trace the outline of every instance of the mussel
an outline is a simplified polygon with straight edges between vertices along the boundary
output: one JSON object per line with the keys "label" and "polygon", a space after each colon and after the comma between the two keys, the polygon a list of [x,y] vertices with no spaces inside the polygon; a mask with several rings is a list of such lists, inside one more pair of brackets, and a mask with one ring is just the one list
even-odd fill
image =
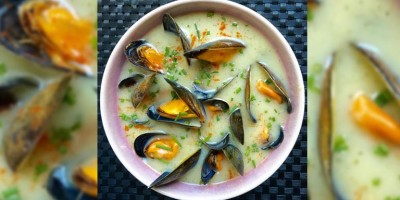
{"label": "mussel", "polygon": [[193,86],[193,93],[196,95],[197,99],[201,100],[205,100],[213,98],[216,95],[229,84],[230,84],[235,77],[230,77],[228,78],[222,82],[222,85],[217,87],[216,89],[211,89],[207,90],[202,88],[198,85],[194,83]]}
{"label": "mussel", "polygon": [[178,144],[171,135],[161,131],[150,132],[145,133],[137,137],[134,142],[134,147],[136,154],[140,157],[144,157],[156,159],[163,159],[170,160],[174,158],[178,154],[179,150],[179,146]]}
{"label": "mussel", "polygon": [[[275,98],[276,96],[276,100],[280,103],[283,101],[279,99],[282,98],[287,104],[287,112],[291,114],[292,109],[292,105],[291,100],[286,89],[285,88],[283,84],[280,80],[268,67],[266,63],[260,62],[256,62],[262,67],[269,77],[276,88],[278,90],[269,91],[272,89],[263,82],[258,81],[257,85],[257,89],[262,92],[271,97],[271,98]],[[275,93],[278,92],[278,94]]]}
{"label": "mussel", "polygon": [[284,137],[284,131],[282,126],[280,126],[280,128],[278,138],[277,138],[273,141],[269,142],[261,147],[262,150],[268,150],[277,148],[283,141]]}
{"label": "mussel", "polygon": [[216,142],[209,142],[205,143],[208,148],[211,148],[209,153],[204,161],[201,172],[201,179],[203,184],[207,184],[217,171],[220,171],[222,168],[221,163],[220,163],[223,158],[224,157],[228,158],[240,175],[244,175],[243,174],[244,167],[242,154],[238,148],[229,143],[230,137],[228,132],[220,141]]}
{"label": "mussel", "polygon": [[202,167],[201,174],[201,179],[203,184],[206,185],[209,181],[214,176],[216,172],[221,170],[222,168],[221,163],[220,163],[223,159],[223,153],[224,152],[220,151],[211,150],[208,155],[207,155]]}
{"label": "mussel", "polygon": [[92,200],[97,199],[98,192],[97,163],[97,158],[92,158],[92,159],[76,167],[71,164],[63,165],[56,168],[51,172],[47,181],[46,188],[49,193],[53,198],[61,200],[74,200],[78,199],[85,200]]}
{"label": "mussel", "polygon": [[181,118],[184,119],[191,118],[195,118],[198,116],[192,112],[189,108],[187,104],[181,99],[176,99],[171,101],[170,101],[161,105],[157,108],[157,111],[161,116],[172,119],[177,119]]}
{"label": "mussel", "polygon": [[14,77],[10,79],[5,81],[4,83],[0,83],[0,111],[10,108],[13,105],[18,101],[17,97],[16,92],[21,87],[34,88],[38,88],[40,85],[40,81],[35,78],[26,76],[22,76],[20,77]]}
{"label": "mussel", "polygon": [[239,149],[233,145],[232,144],[228,144],[223,150],[223,151],[225,155],[233,165],[237,171],[242,177],[244,173],[244,169],[243,156]]}
{"label": "mussel", "polygon": [[318,142],[319,152],[319,156],[325,179],[329,187],[329,190],[333,196],[335,194],[334,185],[332,177],[332,133],[333,129],[332,108],[333,108],[332,101],[332,74],[334,66],[335,53],[328,58],[327,65],[324,76],[322,85],[321,102],[320,106],[318,134],[317,136]]}
{"label": "mussel", "polygon": [[162,174],[154,181],[148,186],[149,188],[161,186],[172,182],[178,179],[195,166],[198,161],[200,157],[201,151],[201,149],[200,149],[192,155],[176,168],[175,170],[171,171],[167,171]]}
{"label": "mussel", "polygon": [[131,96],[132,105],[136,108],[141,102],[147,93],[156,75],[157,74],[153,73],[149,75],[146,75],[142,80],[142,81],[133,86]]}
{"label": "mussel", "polygon": [[64,75],[64,76],[48,84],[30,99],[26,104],[21,106],[7,130],[4,132],[3,143],[4,153],[8,164],[13,171],[16,171],[17,169],[35,147],[38,141],[42,136],[48,120],[60,104],[65,94],[68,85],[71,79],[71,75]]}
{"label": "mussel", "polygon": [[203,101],[203,104],[207,106],[211,111],[221,111],[225,112],[229,110],[229,104],[227,102],[222,99],[214,98],[216,99],[208,99]]}
{"label": "mussel", "polygon": [[245,87],[245,102],[246,108],[248,112],[253,123],[255,123],[258,121],[252,112],[251,107],[250,97],[251,99],[251,64],[247,69],[247,73]]}
{"label": "mussel", "polygon": [[13,1],[0,1],[0,43],[15,53],[42,65],[64,70],[77,72],[81,74],[89,75],[93,75],[93,69],[90,65],[95,61],[95,55],[91,46],[91,40],[96,36],[92,22],[79,18],[68,2],[61,0]]}
{"label": "mussel", "polygon": [[165,73],[164,68],[163,59],[164,61],[164,55],[158,51],[155,47],[146,41],[147,40],[142,39],[142,40],[133,41],[126,46],[124,52],[127,59],[134,65],[153,72],[157,72],[163,74]]}
{"label": "mussel", "polygon": [[184,53],[184,56],[188,58],[195,58],[201,60],[207,61],[213,63],[222,63],[230,61],[236,53],[237,54],[241,49],[245,48],[244,42],[240,40],[235,38],[225,37],[216,38],[206,43],[196,47]]}
{"label": "mussel", "polygon": [[244,133],[242,116],[239,108],[236,108],[230,115],[229,119],[230,123],[230,126],[233,133],[238,140],[243,146],[244,142]]}
{"label": "mussel", "polygon": [[128,88],[133,86],[140,82],[140,80],[142,80],[145,76],[142,74],[141,74],[138,73],[134,74],[124,79],[118,84],[118,88]]}
{"label": "mussel", "polygon": [[[167,13],[163,15],[163,26],[164,30],[175,34],[176,35],[180,38],[183,48],[184,52],[186,52],[190,50],[191,49],[190,42],[188,38],[183,31],[178,25],[175,21],[170,14]],[[188,65],[190,65],[190,59],[188,58],[186,58]]]}
{"label": "mussel", "polygon": [[206,115],[203,104],[202,104],[190,90],[174,81],[167,79],[169,78],[164,78],[167,82],[173,89],[180,98],[181,99],[183,100],[193,113],[197,114],[196,115],[199,119],[201,123],[204,123],[206,118]]}
{"label": "mussel", "polygon": [[153,105],[152,105],[148,108],[147,115],[148,117],[153,120],[161,122],[172,123],[180,125],[191,128],[199,128],[201,127],[201,123],[197,120],[197,118],[192,120],[192,119],[183,118],[179,117],[178,116],[174,118],[166,117],[162,116],[157,110],[157,108]]}

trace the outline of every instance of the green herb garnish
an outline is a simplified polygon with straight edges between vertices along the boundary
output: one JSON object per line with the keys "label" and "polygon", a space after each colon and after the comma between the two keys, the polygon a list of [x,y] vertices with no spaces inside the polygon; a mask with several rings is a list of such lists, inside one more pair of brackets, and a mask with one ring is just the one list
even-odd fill
{"label": "green herb garnish", "polygon": [[207,17],[213,17],[215,13],[213,11],[209,11],[208,13],[207,11]]}
{"label": "green herb garnish", "polygon": [[39,177],[39,176],[47,171],[48,171],[49,168],[47,164],[45,163],[38,163],[40,164],[36,165],[35,170],[35,177]]}
{"label": "green herb garnish", "polygon": [[374,150],[375,155],[382,157],[387,157],[389,153],[389,149],[388,146],[387,146],[384,144],[378,144]]}
{"label": "green herb garnish", "polygon": [[168,146],[160,144],[156,144],[156,147],[167,151],[172,151],[172,148]]}
{"label": "green herb garnish", "polygon": [[232,23],[232,26],[237,27],[238,23],[236,21]]}
{"label": "green herb garnish", "polygon": [[3,195],[4,200],[20,200],[22,199],[20,195],[19,190],[17,187],[12,187],[7,189],[2,192],[2,197]]}
{"label": "green herb garnish", "polygon": [[333,148],[334,152],[339,152],[343,151],[348,150],[348,144],[346,142],[345,138],[343,136],[339,135],[340,136],[336,136],[334,140],[334,144]]}
{"label": "green herb garnish", "polygon": [[171,96],[173,101],[174,100],[179,99],[179,97],[175,91],[171,91]]}
{"label": "green herb garnish", "polygon": [[199,40],[200,38],[200,32],[196,23],[193,25],[195,25],[196,33]]}
{"label": "green herb garnish", "polygon": [[378,106],[382,107],[386,105],[392,101],[394,100],[394,98],[390,92],[390,91],[386,89],[387,90],[380,91],[374,99],[374,101]]}
{"label": "green herb garnish", "polygon": [[375,186],[379,186],[381,183],[381,179],[377,178],[374,178],[372,181],[372,185]]}
{"label": "green herb garnish", "polygon": [[241,91],[241,87],[240,87],[236,89],[235,92],[237,94],[239,94]]}
{"label": "green herb garnish", "polygon": [[76,101],[76,93],[74,92],[72,87],[68,87],[64,96],[63,101],[65,103],[68,105],[72,106],[75,105]]}
{"label": "green herb garnish", "polygon": [[0,76],[4,75],[7,71],[7,68],[5,64],[4,63],[0,63]]}

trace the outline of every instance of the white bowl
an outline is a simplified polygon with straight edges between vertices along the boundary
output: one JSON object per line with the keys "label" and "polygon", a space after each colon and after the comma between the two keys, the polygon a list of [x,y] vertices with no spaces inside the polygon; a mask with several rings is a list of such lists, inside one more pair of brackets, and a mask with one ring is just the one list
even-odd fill
{"label": "white bowl", "polygon": [[275,27],[267,20],[249,8],[233,2],[217,0],[181,0],[164,5],[154,10],[143,17],[131,27],[127,31],[120,40],[114,49],[108,61],[103,77],[101,86],[100,105],[103,124],[108,140],[113,150],[126,169],[139,180],[147,186],[160,175],[143,162],[134,152],[132,146],[128,141],[122,128],[118,114],[117,105],[118,101],[117,92],[117,87],[122,68],[126,60],[123,50],[126,45],[134,40],[140,39],[150,30],[161,23],[163,14],[168,13],[174,16],[186,14],[201,11],[205,12],[211,10],[238,18],[244,21],[255,28],[272,43],[276,52],[282,61],[287,80],[289,81],[288,86],[289,93],[293,104],[293,110],[286,121],[285,126],[285,139],[279,147],[271,152],[267,158],[263,161],[254,169],[241,176],[222,183],[203,186],[184,183],[179,181],[159,188],[152,188],[156,191],[167,196],[179,199],[225,199],[235,197],[248,191],[256,187],[268,179],[283,163],[293,148],[299,134],[302,122],[304,111],[304,87],[299,65],[293,52],[288,43]]}

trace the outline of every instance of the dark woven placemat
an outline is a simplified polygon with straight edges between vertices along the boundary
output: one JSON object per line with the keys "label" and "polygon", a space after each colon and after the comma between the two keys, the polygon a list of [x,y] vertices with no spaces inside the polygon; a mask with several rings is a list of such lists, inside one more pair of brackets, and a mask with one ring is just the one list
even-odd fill
{"label": "dark woven placemat", "polygon": [[[104,69],[111,52],[120,38],[130,26],[147,13],[163,4],[170,2],[169,0],[99,0],[98,20],[99,80],[100,85]],[[307,153],[306,116],[306,112],[300,135],[293,150],[283,165],[266,181],[259,186],[245,194],[234,199],[305,199],[307,199]],[[307,47],[306,28],[307,24],[306,17],[306,0],[237,0],[235,1],[254,10],[266,18],[275,25],[284,36],[291,46],[294,51],[299,62],[304,80],[306,80],[306,61],[307,55],[306,51]],[[150,189],[149,189],[128,172],[116,157],[109,144],[105,135],[101,122],[101,116],[99,115],[98,139],[99,167],[99,199],[113,200],[134,199],[170,199]]]}

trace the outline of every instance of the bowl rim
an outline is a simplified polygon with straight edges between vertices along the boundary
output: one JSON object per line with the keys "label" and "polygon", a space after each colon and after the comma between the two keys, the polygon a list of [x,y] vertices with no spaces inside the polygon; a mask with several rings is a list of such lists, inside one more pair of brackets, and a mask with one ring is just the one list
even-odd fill
{"label": "bowl rim", "polygon": [[[153,18],[154,16],[172,9],[181,6],[199,3],[216,4],[222,4],[228,8],[237,10],[248,15],[263,26],[267,28],[272,36],[279,40],[277,44],[282,47],[281,51],[286,54],[289,60],[281,60],[282,64],[285,68],[285,73],[292,87],[298,90],[293,92],[297,99],[294,103],[294,111],[288,117],[293,118],[290,139],[287,139],[280,145],[286,147],[274,150],[270,154],[262,163],[264,165],[272,154],[280,154],[274,156],[274,162],[269,163],[268,167],[264,167],[267,171],[263,173],[251,173],[255,171],[260,170],[259,166],[245,175],[225,182],[205,186],[199,185],[195,185],[179,182],[158,188],[151,188],[162,194],[173,198],[182,199],[223,199],[232,198],[240,195],[253,189],[265,181],[275,173],[288,157],[296,142],[301,128],[304,112],[305,96],[303,80],[299,65],[294,53],[290,46],[281,33],[266,19],[251,9],[237,3],[229,1],[211,0],[179,0],[161,6],[153,10],[141,18],[128,29],[120,39],[110,55],[102,77],[100,92],[100,109],[103,127],[109,143],[113,151],[119,160],[129,172],[145,185],[150,185],[149,176],[139,173],[138,168],[130,162],[127,151],[133,153],[132,145],[118,143],[114,133],[115,127],[120,125],[118,113],[107,114],[110,109],[110,104],[117,103],[109,100],[110,96],[109,88],[112,71],[115,62],[125,63],[125,61],[118,60],[118,55],[121,54],[122,50],[134,31],[143,25],[147,21]],[[193,191],[196,186],[202,190],[206,187],[211,192],[206,192],[202,191],[201,195],[195,196],[195,192],[200,190]],[[243,182],[238,179],[255,174],[255,178],[246,178]],[[224,184],[231,187],[227,188],[222,188]],[[226,184],[233,181],[236,180],[234,184]],[[289,75],[288,71],[289,67],[292,71]],[[160,174],[155,172],[154,175]],[[295,113],[295,117],[291,116]],[[277,151],[281,153],[274,153]]]}

